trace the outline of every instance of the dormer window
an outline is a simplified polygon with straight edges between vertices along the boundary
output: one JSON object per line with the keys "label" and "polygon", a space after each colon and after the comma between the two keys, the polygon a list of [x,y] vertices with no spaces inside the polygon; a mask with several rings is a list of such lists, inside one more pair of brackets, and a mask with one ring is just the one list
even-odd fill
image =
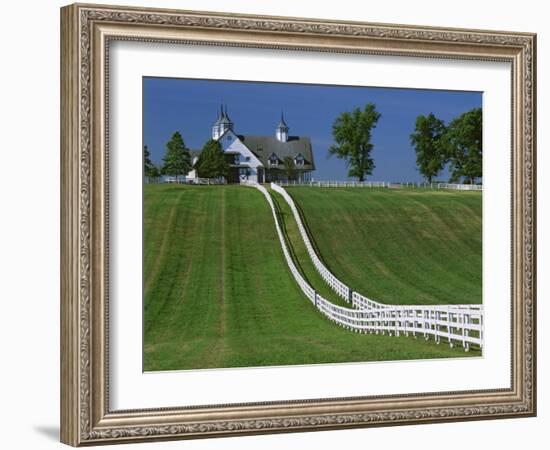
{"label": "dormer window", "polygon": [[268,160],[269,161],[269,165],[278,165],[279,161],[279,158],[273,153],[272,153]]}
{"label": "dormer window", "polygon": [[303,166],[305,162],[304,157],[300,154],[298,154],[295,158],[295,162],[296,166]]}

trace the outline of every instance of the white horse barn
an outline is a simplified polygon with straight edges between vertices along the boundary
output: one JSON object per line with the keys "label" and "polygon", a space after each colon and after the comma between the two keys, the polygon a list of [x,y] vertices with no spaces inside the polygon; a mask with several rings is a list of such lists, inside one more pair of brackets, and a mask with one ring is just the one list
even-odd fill
{"label": "white horse barn", "polygon": [[[315,168],[310,138],[301,136],[290,136],[288,127],[282,114],[273,136],[243,135],[235,133],[233,123],[229,117],[227,109],[222,106],[217,119],[212,127],[212,138],[220,143],[223,151],[227,156],[230,168],[227,180],[230,184],[248,181],[262,183],[274,181],[287,181],[287,175],[284,162],[288,156],[292,157],[297,181],[310,181],[312,172]],[[193,181],[196,177],[195,169],[187,175],[187,181]],[[197,162],[200,151],[192,151],[193,164]]]}

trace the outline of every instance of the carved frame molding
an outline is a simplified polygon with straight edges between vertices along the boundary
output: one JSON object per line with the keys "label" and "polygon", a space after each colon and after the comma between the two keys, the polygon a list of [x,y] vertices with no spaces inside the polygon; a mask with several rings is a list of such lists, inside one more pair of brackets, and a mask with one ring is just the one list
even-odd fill
{"label": "carved frame molding", "polygon": [[[535,267],[536,225],[535,196],[535,70],[536,38],[535,34],[363,23],[219,13],[133,8],[75,4],[61,9],[61,132],[62,208],[61,289],[62,293],[61,368],[61,441],[74,446],[134,441],[266,433],[510,417],[533,416],[536,411]],[[108,196],[108,72],[109,44],[114,40],[231,46],[304,51],[344,52],[438,58],[508,61],[512,67],[512,263],[512,385],[510,389],[315,400],[132,411],[110,411],[108,394]]]}

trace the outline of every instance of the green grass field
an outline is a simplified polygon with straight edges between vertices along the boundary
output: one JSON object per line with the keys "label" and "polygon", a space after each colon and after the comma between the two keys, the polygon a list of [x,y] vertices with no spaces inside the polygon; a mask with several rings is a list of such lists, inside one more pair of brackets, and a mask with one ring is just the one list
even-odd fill
{"label": "green grass field", "polygon": [[288,248],[292,252],[293,260],[303,276],[309,284],[315,288],[319,295],[333,303],[342,306],[350,308],[350,304],[343,300],[342,297],[338,296],[323,279],[316,269],[308,253],[289,205],[281,195],[272,190],[269,190],[277,210],[278,216],[286,238]]}
{"label": "green grass field", "polygon": [[353,289],[375,300],[389,304],[479,304],[482,300],[481,278],[482,274],[482,197],[480,191],[462,191],[415,189],[369,189],[351,188],[343,189],[296,187],[287,190],[298,205],[319,255],[334,274]]}
{"label": "green grass field", "polygon": [[[237,186],[144,185],[144,367],[145,371],[255,366],[460,357],[480,355],[475,351],[466,354],[462,349],[419,339],[354,333],[339,327],[322,316],[299,290],[286,265],[276,234],[270,209],[262,194],[255,189]],[[293,233],[289,221],[288,232]]]}

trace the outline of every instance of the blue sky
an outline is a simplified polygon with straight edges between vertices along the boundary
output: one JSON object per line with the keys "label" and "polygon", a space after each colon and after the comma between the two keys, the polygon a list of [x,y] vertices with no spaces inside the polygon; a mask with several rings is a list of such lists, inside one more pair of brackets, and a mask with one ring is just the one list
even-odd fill
{"label": "blue sky", "polygon": [[[160,166],[166,143],[175,131],[179,131],[183,136],[186,146],[192,149],[200,149],[210,137],[212,124],[215,120],[222,102],[226,104],[237,134],[274,135],[282,109],[291,135],[310,136],[312,143],[316,166],[313,178],[319,180],[348,180],[346,162],[335,157],[328,158],[328,149],[332,143],[332,124],[340,113],[373,102],[381,116],[372,134],[373,154],[376,168],[367,179],[381,181],[423,181],[416,167],[414,150],[408,138],[414,129],[415,119],[420,114],[426,115],[431,112],[447,123],[455,117],[473,108],[482,106],[482,93],[475,92],[315,85],[301,84],[158,78],[145,77],[143,81],[143,143],[149,147],[152,161]],[[438,178],[445,181],[449,175],[445,170]]]}

